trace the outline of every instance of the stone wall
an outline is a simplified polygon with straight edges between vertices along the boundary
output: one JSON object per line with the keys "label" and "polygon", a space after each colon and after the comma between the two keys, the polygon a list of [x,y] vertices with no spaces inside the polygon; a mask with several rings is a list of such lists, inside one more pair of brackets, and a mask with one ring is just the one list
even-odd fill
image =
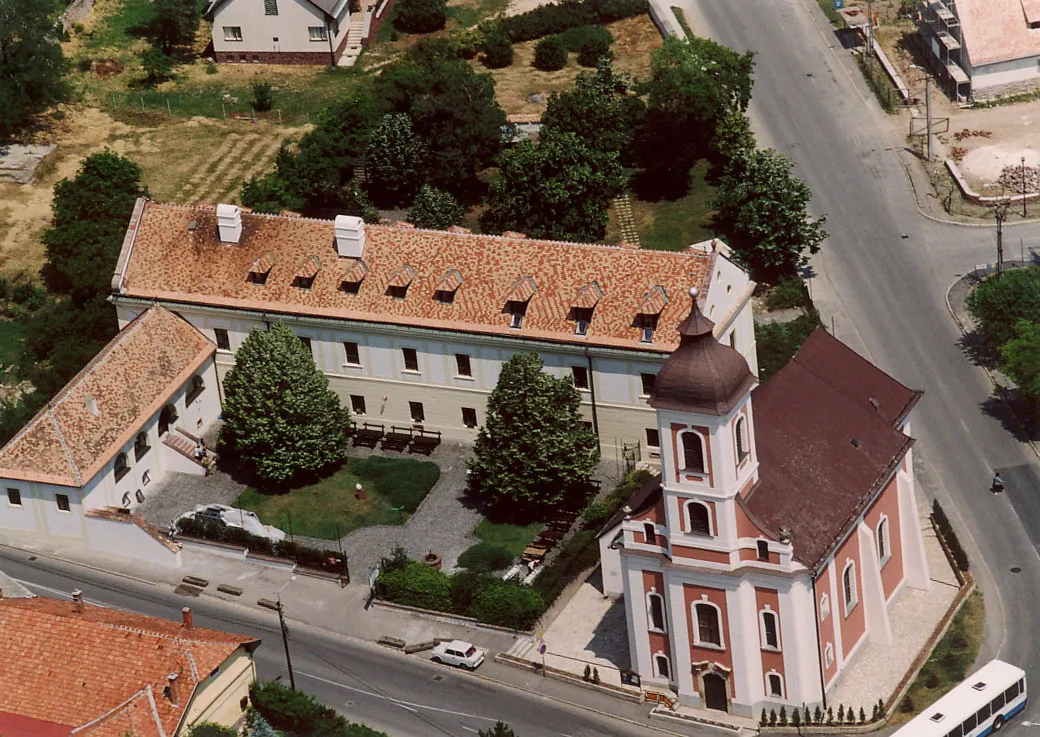
{"label": "stone wall", "polygon": [[247,63],[298,65],[328,65],[333,62],[331,55],[328,51],[318,52],[215,52],[216,63]]}

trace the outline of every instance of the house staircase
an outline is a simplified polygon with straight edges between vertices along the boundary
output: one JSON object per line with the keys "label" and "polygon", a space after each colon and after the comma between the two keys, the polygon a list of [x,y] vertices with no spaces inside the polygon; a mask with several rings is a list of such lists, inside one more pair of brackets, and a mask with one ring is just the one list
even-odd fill
{"label": "house staircase", "polygon": [[348,29],[345,48],[342,55],[338,61],[336,66],[345,67],[353,67],[361,53],[368,30],[371,26],[372,15],[376,6],[367,3],[361,12],[351,14]]}
{"label": "house staircase", "polygon": [[207,449],[205,456],[201,461],[195,458],[194,451],[198,441],[197,437],[178,427],[177,429],[169,432],[163,437],[163,444],[195,464],[204,468],[206,476],[212,471],[216,464],[216,458],[214,453]]}
{"label": "house staircase", "polygon": [[514,642],[506,652],[506,655],[521,660],[529,662],[540,662],[540,656],[538,652],[538,645],[536,639],[527,637],[519,637]]}

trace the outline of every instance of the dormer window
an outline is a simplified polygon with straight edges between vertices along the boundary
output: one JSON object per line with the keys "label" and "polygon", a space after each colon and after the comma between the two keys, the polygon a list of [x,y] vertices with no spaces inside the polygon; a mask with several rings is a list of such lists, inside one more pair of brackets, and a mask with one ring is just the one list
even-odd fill
{"label": "dormer window", "polygon": [[596,281],[591,281],[577,291],[572,309],[572,316],[575,322],[575,335],[586,336],[592,319],[592,314],[595,307],[604,295],[603,291]]}
{"label": "dormer window", "polygon": [[402,300],[406,297],[408,288],[414,280],[416,276],[415,270],[409,265],[403,265],[396,270],[391,276],[387,287],[386,294],[397,300]]}
{"label": "dormer window", "polygon": [[353,263],[344,271],[340,279],[339,288],[342,292],[352,295],[358,295],[361,284],[368,273],[368,267],[362,259],[353,259]]}
{"label": "dormer window", "polygon": [[522,276],[511,287],[506,297],[506,305],[505,312],[510,315],[510,329],[520,329],[530,300],[537,290],[534,280],[529,276]]}
{"label": "dormer window", "polygon": [[274,256],[271,252],[267,252],[253,263],[250,268],[247,277],[247,282],[258,285],[265,285],[275,262]]}
{"label": "dormer window", "polygon": [[523,320],[526,313],[527,306],[527,302],[511,302],[507,304],[507,310],[510,315],[510,328],[515,329],[521,329]]}
{"label": "dormer window", "polygon": [[592,309],[586,308],[575,308],[573,312],[575,320],[575,335],[580,336],[587,336],[592,317]]}
{"label": "dormer window", "polygon": [[644,294],[639,306],[634,326],[639,327],[641,343],[652,343],[658,324],[659,316],[669,301],[663,286],[656,285],[650,290]]}
{"label": "dormer window", "polygon": [[316,256],[311,256],[304,261],[299,267],[294,275],[292,285],[298,288],[308,290],[312,288],[315,278],[321,267],[320,259]]}
{"label": "dormer window", "polygon": [[441,278],[437,283],[434,294],[434,299],[444,304],[453,304],[456,292],[463,283],[463,279],[461,273],[456,269],[449,269]]}

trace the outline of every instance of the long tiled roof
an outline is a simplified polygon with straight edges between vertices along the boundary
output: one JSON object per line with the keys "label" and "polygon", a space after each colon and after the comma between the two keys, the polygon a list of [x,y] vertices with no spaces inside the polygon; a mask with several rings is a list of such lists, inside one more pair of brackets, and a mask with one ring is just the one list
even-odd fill
{"label": "long tiled roof", "polygon": [[13,438],[0,451],[0,478],[20,479],[75,487],[84,485],[132,438],[146,419],[159,410],[168,399],[215,350],[215,346],[190,324],[162,307],[154,306],[128,325]]}
{"label": "long tiled roof", "polygon": [[[811,568],[816,568],[847,533],[850,525],[890,478],[914,441],[897,428],[922,395],[896,381],[819,328],[785,367],[752,393],[760,481],[746,498],[746,508],[774,534],[785,528],[791,532],[795,557]],[[876,406],[869,399],[880,396]]]}
{"label": "long tiled roof", "polygon": [[[666,352],[678,345],[677,327],[687,311],[689,286],[708,291],[715,255],[710,246],[671,252],[504,237],[400,227],[365,225],[364,268],[355,259],[338,257],[333,221],[243,212],[240,244],[220,243],[214,206],[177,206],[146,202],[138,206],[139,219],[131,225],[115,286],[126,296],[167,301],[383,323]],[[640,309],[661,309],[653,344],[641,343]],[[310,290],[292,285],[299,266],[315,256],[320,266]],[[531,298],[521,329],[510,330],[507,301]],[[574,307],[596,305],[586,338],[575,337]],[[458,285],[452,300],[436,300],[435,293],[450,271]],[[248,274],[256,263],[273,264],[264,285],[249,282]],[[343,282],[361,279],[357,295],[341,287]]]}
{"label": "long tiled roof", "polygon": [[[255,639],[197,627],[187,630],[182,623],[88,605],[79,613],[74,603],[39,597],[0,601],[0,713],[8,723],[31,720],[76,730],[74,734],[95,737],[156,737],[173,734],[197,685],[241,647],[253,648],[259,643]],[[177,705],[163,695],[170,673],[176,673]]]}
{"label": "long tiled roof", "polygon": [[1029,23],[1040,21],[1035,2],[1027,0],[957,0],[956,6],[966,51],[973,66],[1031,56],[1040,55],[1040,29],[1031,29]]}

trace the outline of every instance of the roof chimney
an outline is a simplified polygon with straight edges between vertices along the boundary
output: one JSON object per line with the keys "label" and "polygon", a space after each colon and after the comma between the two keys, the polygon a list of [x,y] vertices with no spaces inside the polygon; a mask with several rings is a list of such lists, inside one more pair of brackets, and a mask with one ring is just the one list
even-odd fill
{"label": "roof chimney", "polygon": [[335,219],[335,236],[338,256],[348,258],[362,258],[366,239],[364,223],[361,217],[338,215]]}
{"label": "roof chimney", "polygon": [[239,243],[242,231],[241,209],[237,205],[223,204],[218,204],[216,211],[219,234],[221,242],[228,243]]}
{"label": "roof chimney", "polygon": [[182,610],[183,625],[186,630],[193,630],[193,615],[192,611],[190,607],[184,607]]}
{"label": "roof chimney", "polygon": [[83,595],[81,590],[77,589],[72,592],[72,597],[74,604],[74,611],[78,613],[83,613],[84,609]]}
{"label": "roof chimney", "polygon": [[176,680],[178,679],[178,673],[170,672],[168,676],[168,683],[164,690],[164,695],[169,699],[172,704],[177,705],[179,704]]}

